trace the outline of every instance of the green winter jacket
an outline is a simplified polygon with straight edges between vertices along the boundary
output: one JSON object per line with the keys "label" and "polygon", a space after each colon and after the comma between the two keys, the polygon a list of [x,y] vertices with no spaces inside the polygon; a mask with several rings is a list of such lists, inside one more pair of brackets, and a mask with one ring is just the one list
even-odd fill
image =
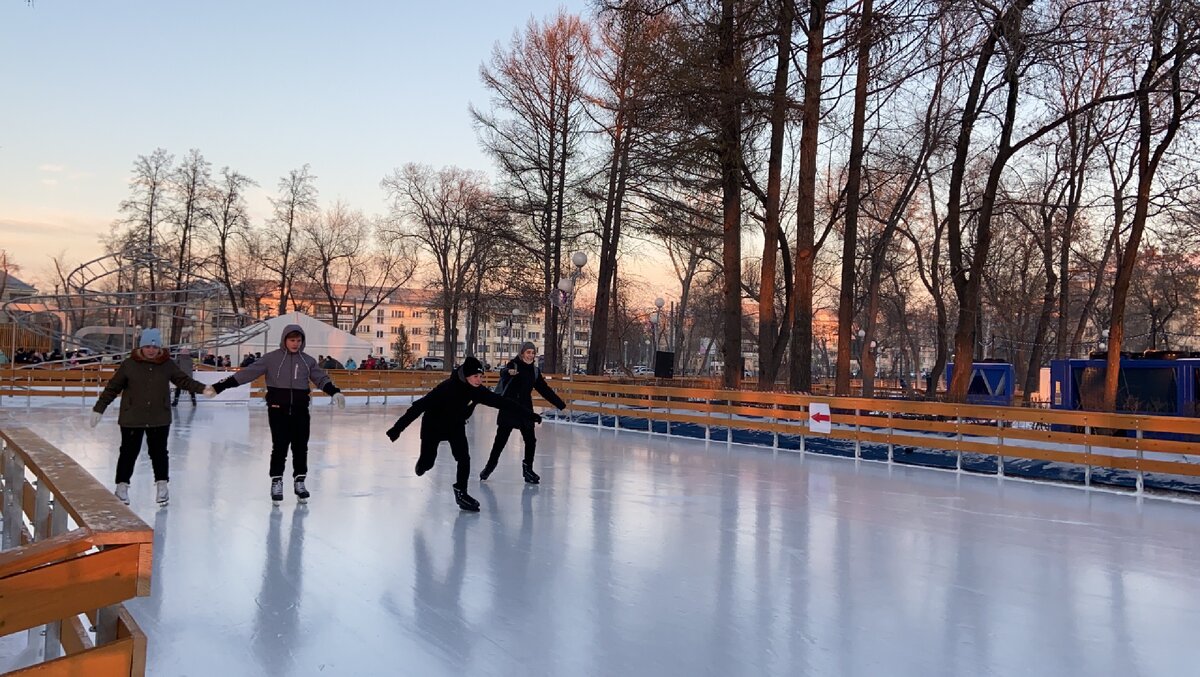
{"label": "green winter jacket", "polygon": [[203,392],[205,385],[188,377],[169,356],[166,350],[160,350],[158,357],[153,360],[146,359],[140,348],[133,351],[130,358],[124,360],[99,397],[92,411],[103,414],[107,407],[119,394],[121,398],[118,422],[121,427],[145,428],[167,426],[172,422],[170,402],[170,384],[174,384],[190,392],[198,394]]}

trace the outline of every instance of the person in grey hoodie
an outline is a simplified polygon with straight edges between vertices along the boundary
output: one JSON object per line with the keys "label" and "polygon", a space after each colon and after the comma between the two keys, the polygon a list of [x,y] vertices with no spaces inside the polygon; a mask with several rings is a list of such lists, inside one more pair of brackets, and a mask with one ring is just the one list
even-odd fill
{"label": "person in grey hoodie", "polygon": [[300,503],[307,502],[310,493],[306,486],[308,441],[310,433],[309,395],[311,383],[332,397],[340,410],[345,408],[345,397],[313,357],[303,352],[305,344],[305,333],[299,324],[290,324],[284,327],[279,349],[268,353],[253,363],[213,386],[216,392],[246,384],[261,376],[266,376],[268,418],[272,439],[272,449],[269,472],[271,479],[271,499],[277,505],[283,500],[283,477],[289,445],[292,451],[294,492]]}
{"label": "person in grey hoodie", "polygon": [[144,437],[147,442],[156,485],[156,500],[161,506],[168,503],[169,466],[167,445],[172,417],[169,402],[171,383],[190,392],[215,396],[215,392],[183,373],[162,347],[161,332],[154,328],[147,328],[140,333],[139,346],[122,362],[94,405],[89,424],[94,427],[99,423],[104,412],[114,399],[121,397],[118,422],[121,430],[121,442],[117,464],[115,494],[125,505],[129,503],[128,488]]}

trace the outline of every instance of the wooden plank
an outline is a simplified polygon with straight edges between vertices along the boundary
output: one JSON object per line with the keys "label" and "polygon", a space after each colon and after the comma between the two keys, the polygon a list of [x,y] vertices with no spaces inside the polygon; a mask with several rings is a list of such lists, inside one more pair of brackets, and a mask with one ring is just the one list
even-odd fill
{"label": "wooden plank", "polygon": [[1149,472],[1190,476],[1200,476],[1200,464],[1152,459],[1142,459],[1138,465],[1139,469],[1145,472]]}
{"label": "wooden plank", "polygon": [[44,565],[73,557],[92,548],[89,532],[83,529],[77,529],[70,532],[15,548],[0,552],[0,579],[15,574],[31,570]]}
{"label": "wooden plank", "polygon": [[140,676],[145,674],[146,664],[146,652],[147,638],[127,609],[122,605],[118,605],[118,616],[117,639],[129,638],[133,643],[131,655],[131,675]]}
{"label": "wooden plank", "polygon": [[89,633],[76,614],[60,622],[60,629],[61,643],[65,654],[71,655],[93,648],[93,643]]}
{"label": "wooden plank", "polygon": [[132,672],[133,663],[134,639],[126,638],[22,669],[6,673],[10,677],[89,677],[101,675],[133,675],[140,674]]}
{"label": "wooden plank", "polygon": [[0,634],[8,634],[27,629],[76,614],[86,609],[92,609],[114,605],[137,595],[139,580],[139,548],[135,546],[118,546],[85,555],[0,579]]}

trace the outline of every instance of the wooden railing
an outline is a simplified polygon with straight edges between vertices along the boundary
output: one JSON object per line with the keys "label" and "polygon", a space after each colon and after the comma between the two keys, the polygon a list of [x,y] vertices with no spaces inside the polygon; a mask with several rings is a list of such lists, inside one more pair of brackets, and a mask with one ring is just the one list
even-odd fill
{"label": "wooden railing", "polygon": [[13,675],[145,675],[146,638],[121,602],[150,592],[153,534],[151,528],[71,458],[25,428],[0,423],[0,472],[3,478],[3,548],[0,552],[0,634],[29,631],[29,641],[42,643],[41,662],[7,673]]}
{"label": "wooden railing", "polygon": [[[1145,472],[1200,478],[1200,420],[1193,418],[984,406],[888,399],[840,398],[774,393],[678,388],[564,381],[554,384],[560,395],[570,402],[569,415],[594,414],[594,425],[620,426],[620,416],[665,423],[666,432],[671,432],[671,425],[688,424],[703,427],[706,440],[718,429],[727,442],[733,430],[770,434],[777,448],[782,435],[798,438],[801,452],[812,439],[837,439],[852,445],[854,457],[861,458],[863,444],[886,446],[886,461],[893,462],[897,448],[929,449],[953,454],[956,469],[962,470],[964,453],[995,457],[996,474],[1004,475],[1006,459],[1025,459],[1077,465],[1085,469],[1084,483],[1090,485],[1093,468],[1105,468],[1135,472],[1137,491],[1143,490]],[[830,406],[832,430],[829,434],[812,433],[809,428],[809,407],[816,402]],[[611,424],[604,417],[615,417]]]}

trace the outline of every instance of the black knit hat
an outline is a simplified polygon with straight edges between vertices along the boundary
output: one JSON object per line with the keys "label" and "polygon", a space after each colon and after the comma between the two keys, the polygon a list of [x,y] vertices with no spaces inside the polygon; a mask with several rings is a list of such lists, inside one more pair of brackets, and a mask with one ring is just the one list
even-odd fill
{"label": "black knit hat", "polygon": [[460,367],[460,373],[465,378],[473,375],[485,373],[482,363],[474,356],[470,356],[465,359]]}

